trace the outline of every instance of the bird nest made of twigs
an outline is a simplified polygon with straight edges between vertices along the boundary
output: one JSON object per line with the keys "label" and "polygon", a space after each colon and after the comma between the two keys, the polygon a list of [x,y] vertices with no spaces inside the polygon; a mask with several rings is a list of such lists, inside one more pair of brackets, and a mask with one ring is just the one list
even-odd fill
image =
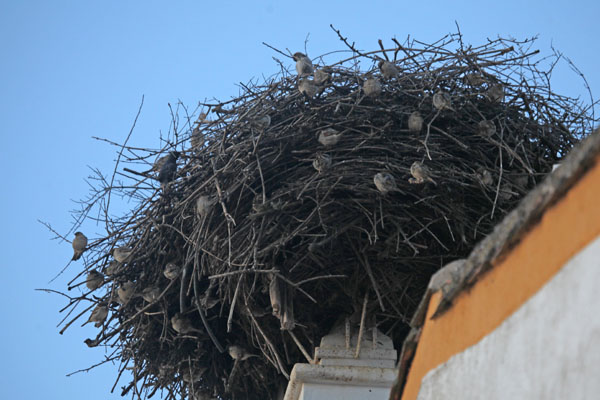
{"label": "bird nest made of twigs", "polygon": [[[119,172],[111,179],[101,179],[93,202],[119,192],[136,201],[130,212],[115,220],[104,206],[106,234],[87,242],[73,241],[76,252],[83,253],[84,267],[72,282],[86,282],[89,290],[71,300],[70,307],[86,307],[79,317],[89,318],[99,329],[97,336],[86,341],[89,346],[108,346],[114,350],[106,360],[120,360],[120,370],[131,369],[132,379],[122,391],[149,398],[160,390],[165,397],[262,399],[275,398],[295,362],[303,362],[342,316],[354,313],[367,297],[367,314],[374,325],[400,345],[410,318],[432,273],[449,261],[464,256],[531,187],[592,127],[591,107],[551,92],[546,73],[539,71],[530,42],[498,39],[476,48],[463,46],[461,35],[451,35],[431,45],[413,41],[367,52],[358,51],[340,35],[352,55],[327,66],[321,57],[312,60],[300,52],[293,55],[298,73],[283,72],[262,84],[242,85],[243,94],[225,103],[203,104],[193,117],[174,117],[172,134],[162,151],[146,151],[124,144],[119,146]],[[148,172],[139,166],[158,153],[160,158]],[[83,221],[91,208],[86,206],[78,221]]]}

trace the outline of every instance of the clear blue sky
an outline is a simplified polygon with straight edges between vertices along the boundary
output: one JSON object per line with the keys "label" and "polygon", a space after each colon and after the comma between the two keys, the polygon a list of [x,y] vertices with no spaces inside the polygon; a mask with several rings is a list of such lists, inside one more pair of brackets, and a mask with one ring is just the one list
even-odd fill
{"label": "clear blue sky", "polygon": [[[537,48],[549,55],[551,44],[568,55],[585,74],[597,96],[600,91],[600,1],[414,1],[306,1],[289,3],[272,1],[208,1],[17,1],[1,0],[0,5],[0,96],[1,168],[6,174],[0,198],[3,227],[0,234],[2,246],[0,305],[0,399],[119,399],[118,393],[108,395],[118,369],[108,366],[67,378],[66,374],[99,361],[104,353],[99,349],[89,350],[82,341],[95,333],[95,328],[73,326],[62,336],[58,334],[59,310],[65,303],[60,297],[33,291],[44,286],[73,255],[70,244],[50,240],[51,235],[37,220],[49,221],[59,232],[67,232],[72,221],[69,212],[87,192],[88,165],[110,173],[115,149],[91,139],[94,135],[121,142],[127,135],[143,94],[146,101],[134,134],[136,143],[157,147],[159,133],[168,131],[170,119],[167,103],[183,102],[193,107],[199,100],[212,97],[226,99],[239,93],[235,83],[278,72],[271,50],[262,45],[263,40],[281,49],[302,50],[306,36],[310,34],[307,46],[310,56],[344,48],[328,25],[332,23],[361,48],[375,49],[379,38],[386,40],[394,36],[402,41],[408,34],[422,41],[433,41],[454,30],[457,20],[467,42],[477,44],[497,35],[524,38],[540,34]],[[584,94],[583,86],[565,66],[555,75],[555,90],[570,95]],[[88,222],[83,229],[91,238],[102,230]],[[59,279],[49,287],[63,290],[66,279]],[[74,267],[65,274],[71,278]]]}

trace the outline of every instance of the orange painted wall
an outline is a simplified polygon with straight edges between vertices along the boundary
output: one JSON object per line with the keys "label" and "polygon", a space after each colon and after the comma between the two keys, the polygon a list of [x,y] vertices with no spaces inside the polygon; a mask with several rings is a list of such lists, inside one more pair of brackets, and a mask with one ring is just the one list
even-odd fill
{"label": "orange painted wall", "polygon": [[541,220],[505,258],[488,272],[468,291],[461,294],[447,312],[434,320],[429,319],[441,297],[439,293],[434,294],[430,301],[426,320],[402,396],[403,400],[416,399],[422,379],[426,373],[448,360],[452,356],[475,344],[496,328],[544,285],[570,259],[600,234],[600,164],[596,163],[559,202],[547,210]]}

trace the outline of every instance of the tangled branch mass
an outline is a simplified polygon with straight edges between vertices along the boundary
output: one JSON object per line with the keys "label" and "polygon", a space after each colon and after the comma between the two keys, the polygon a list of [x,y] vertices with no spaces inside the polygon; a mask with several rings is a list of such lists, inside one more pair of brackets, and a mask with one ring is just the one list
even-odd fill
{"label": "tangled branch mass", "polygon": [[[77,215],[79,223],[90,217],[92,206],[98,206],[106,233],[103,237],[73,240],[73,247],[85,264],[71,283],[85,283],[88,289],[70,301],[63,331],[79,318],[96,324],[98,335],[85,341],[90,347],[107,346],[107,361],[119,361],[119,378],[125,369],[132,370],[131,381],[122,385],[122,394],[147,399],[160,391],[165,398],[276,399],[294,363],[303,362],[335,324],[360,310],[367,297],[367,321],[401,345],[410,320],[431,275],[445,263],[464,256],[512,208],[593,125],[592,108],[551,91],[548,70],[541,71],[531,41],[493,40],[479,47],[465,47],[460,35],[450,35],[431,45],[413,41],[361,53],[341,36],[350,57],[327,65],[323,57],[312,59],[299,52],[293,55],[297,70],[291,74],[280,61],[282,72],[262,84],[242,85],[241,96],[226,102],[202,105],[191,116],[181,110],[173,115],[173,129],[163,150],[154,150],[118,145],[119,157],[113,180],[101,178],[88,205]],[[109,214],[110,195],[132,198],[131,210],[116,219]]]}

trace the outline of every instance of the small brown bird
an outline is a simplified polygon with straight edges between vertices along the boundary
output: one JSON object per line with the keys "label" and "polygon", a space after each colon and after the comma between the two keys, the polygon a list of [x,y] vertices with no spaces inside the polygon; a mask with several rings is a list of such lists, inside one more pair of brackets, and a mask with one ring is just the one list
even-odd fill
{"label": "small brown bird", "polygon": [[319,69],[315,70],[314,75],[314,80],[315,84],[319,85],[323,85],[331,81],[332,78],[330,73],[329,73],[327,68],[322,68],[324,69]]}
{"label": "small brown bird", "polygon": [[215,199],[211,198],[211,197],[206,195],[202,195],[197,199],[196,204],[196,210],[197,214],[201,217],[207,215],[215,204]]}
{"label": "small brown bird", "polygon": [[109,276],[112,276],[119,272],[120,266],[119,262],[115,260],[111,260],[108,266],[105,268],[104,273]]}
{"label": "small brown bird", "polygon": [[391,79],[395,78],[399,75],[399,71],[395,64],[391,62],[384,60],[380,60],[378,63],[378,67],[379,67],[383,77],[386,79]]}
{"label": "small brown bird", "polygon": [[437,91],[433,96],[432,102],[434,107],[439,110],[450,109],[452,109],[451,104],[452,104],[450,96],[448,93],[441,91]]}
{"label": "small brown bird", "polygon": [[501,84],[494,84],[496,85],[491,85],[486,92],[486,95],[490,101],[495,102],[499,102],[503,101],[504,97],[504,86]]}
{"label": "small brown bird", "polygon": [[318,87],[314,84],[314,81],[305,78],[300,81],[298,85],[298,89],[300,93],[304,94],[307,98],[312,98],[316,96],[318,91]]}
{"label": "small brown bird", "polygon": [[477,171],[476,175],[477,179],[481,182],[482,185],[486,186],[490,186],[493,182],[493,178],[491,173],[486,169],[482,167],[480,167]]}
{"label": "small brown bird", "polygon": [[257,355],[248,353],[245,349],[240,346],[236,345],[231,345],[229,346],[228,347],[228,352],[232,359],[236,360],[237,361],[242,361],[246,360],[251,357],[260,357]]}
{"label": "small brown bird", "polygon": [[376,187],[382,194],[386,194],[392,191],[398,190],[397,185],[394,178],[390,173],[386,172],[380,172],[375,174],[373,180]]}
{"label": "small brown bird", "polygon": [[304,54],[300,52],[296,52],[293,56],[294,61],[296,61],[296,68],[297,72],[300,77],[311,75],[313,72],[313,66],[312,62],[309,57]]}
{"label": "small brown bird", "polygon": [[366,96],[371,97],[376,97],[380,95],[382,91],[382,88],[380,82],[376,78],[370,77],[363,83],[363,91]]}
{"label": "small brown bird", "polygon": [[263,131],[267,129],[270,126],[271,122],[271,117],[268,115],[263,115],[255,120],[253,124],[257,129]]}
{"label": "small brown bird", "polygon": [[118,287],[117,291],[117,295],[119,299],[121,304],[125,304],[134,296],[135,292],[135,285],[134,283],[130,281],[126,281]]}
{"label": "small brown bird", "polygon": [[164,275],[167,279],[172,280],[176,279],[179,275],[181,271],[180,267],[173,263],[167,263],[163,272]]}
{"label": "small brown bird", "polygon": [[469,85],[476,87],[483,85],[485,82],[485,80],[481,74],[477,73],[471,73],[467,75],[464,77]]}
{"label": "small brown bird", "polygon": [[313,167],[320,173],[324,172],[326,170],[331,167],[332,163],[332,158],[329,154],[323,153],[318,153],[312,163]]}
{"label": "small brown bird", "polygon": [[189,384],[200,381],[208,368],[204,367],[194,368],[193,371],[190,371],[190,368],[186,366],[186,367],[183,368],[183,372],[181,373],[183,381]]}
{"label": "small brown bird", "polygon": [[158,287],[152,286],[150,286],[142,290],[141,296],[146,302],[151,303],[157,301],[161,293],[161,291]]}
{"label": "small brown bird", "polygon": [[172,151],[165,157],[167,157],[160,168],[158,175],[158,181],[160,182],[163,189],[174,179],[177,168],[177,158],[179,157],[180,153],[176,151]]}
{"label": "small brown bird", "polygon": [[318,132],[318,139],[319,143],[326,147],[332,147],[336,145],[342,137],[342,133],[333,128],[326,128]]}
{"label": "small brown bird", "polygon": [[480,136],[486,137],[490,137],[496,132],[496,128],[493,122],[488,120],[483,120],[478,123],[478,132]]}
{"label": "small brown bird", "polygon": [[418,111],[413,111],[415,112],[411,113],[408,119],[408,127],[409,131],[414,132],[420,132],[423,126],[424,121],[421,115]]}
{"label": "small brown bird", "polygon": [[72,242],[72,246],[74,251],[74,255],[73,256],[72,261],[75,261],[79,259],[85,250],[87,245],[88,241],[87,237],[82,233],[80,232],[76,232],[75,237]]}
{"label": "small brown bird", "polygon": [[99,304],[93,309],[91,314],[87,322],[93,322],[95,323],[95,327],[99,327],[103,324],[107,317],[108,313],[108,307],[104,304]]}
{"label": "small brown bird", "polygon": [[203,331],[194,327],[189,319],[180,313],[176,313],[171,319],[171,324],[174,330],[178,333],[184,335],[194,332],[203,333]]}
{"label": "small brown bird", "polygon": [[436,182],[431,178],[430,173],[431,175],[429,168],[420,162],[418,161],[414,161],[410,168],[410,171],[413,178],[409,179],[409,182],[415,184],[421,184],[427,181],[432,182],[430,183],[436,184]]}
{"label": "small brown bird", "polygon": [[130,261],[131,255],[132,255],[132,251],[133,250],[128,247],[119,247],[113,249],[113,256],[116,261],[120,263],[124,263]]}
{"label": "small brown bird", "polygon": [[88,289],[92,291],[97,289],[103,285],[104,281],[104,275],[96,270],[93,270],[88,273],[86,280],[86,285]]}

